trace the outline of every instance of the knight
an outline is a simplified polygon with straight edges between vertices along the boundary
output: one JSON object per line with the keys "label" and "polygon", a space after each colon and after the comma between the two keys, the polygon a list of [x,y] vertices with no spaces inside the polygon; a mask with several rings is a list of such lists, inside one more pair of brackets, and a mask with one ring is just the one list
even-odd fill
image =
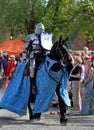
{"label": "knight", "polygon": [[[30,34],[27,36],[24,48],[22,58],[23,56],[24,61],[25,60],[29,59],[30,61],[30,76],[32,80],[34,79],[36,70],[41,62],[43,61],[45,57],[49,52],[50,49],[47,49],[50,47],[43,47],[41,41],[42,41],[44,42],[42,39],[43,34],[42,34],[45,30],[45,28],[43,24],[41,23],[39,23],[36,25],[35,32],[36,33]],[[51,36],[51,41],[52,39],[52,34]],[[45,40],[48,42],[50,41]],[[43,43],[45,44],[47,42]],[[51,44],[52,46],[52,43]]]}
{"label": "knight", "polygon": [[[35,33],[31,34],[28,35],[26,39],[25,45],[23,51],[22,57],[24,61],[28,61],[29,59],[30,67],[30,76],[31,88],[31,92],[33,91],[33,87],[35,90],[36,82],[36,72],[39,66],[44,60],[46,56],[49,52],[52,46],[52,33],[48,33],[44,32],[45,30],[45,28],[43,24],[42,23],[38,23],[36,26],[35,31]],[[31,111],[29,111],[30,113],[28,114],[32,115]],[[29,106],[29,110],[31,109],[30,107],[30,103]],[[28,102],[32,102],[31,100],[32,100],[31,98],[30,101]],[[31,116],[30,117],[31,119]]]}

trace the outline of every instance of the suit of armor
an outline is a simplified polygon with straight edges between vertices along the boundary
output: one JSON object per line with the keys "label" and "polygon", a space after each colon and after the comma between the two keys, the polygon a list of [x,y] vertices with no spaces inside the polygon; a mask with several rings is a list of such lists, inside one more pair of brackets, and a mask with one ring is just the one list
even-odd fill
{"label": "suit of armor", "polygon": [[26,55],[27,56],[28,55],[29,60],[30,58],[30,74],[31,78],[34,78],[36,65],[36,56],[37,54],[41,54],[45,52],[44,51],[41,45],[40,40],[40,33],[45,31],[43,30],[45,29],[43,24],[41,23],[40,23],[36,25],[35,33],[34,34],[30,34],[27,36],[24,48],[23,54],[22,58],[23,56],[23,59],[27,59]]}

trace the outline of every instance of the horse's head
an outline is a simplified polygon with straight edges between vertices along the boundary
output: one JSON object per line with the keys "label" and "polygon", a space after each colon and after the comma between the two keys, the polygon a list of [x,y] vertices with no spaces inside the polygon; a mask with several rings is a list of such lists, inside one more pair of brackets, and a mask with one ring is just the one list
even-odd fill
{"label": "horse's head", "polygon": [[60,37],[57,48],[58,53],[60,56],[60,60],[62,65],[69,65],[72,61],[72,57],[70,55],[68,48],[68,38],[64,39],[61,38],[63,37]]}
{"label": "horse's head", "polygon": [[58,42],[57,40],[56,44],[55,42],[50,52],[50,57],[54,60],[62,61],[61,62],[61,64],[64,65],[69,65],[72,61],[72,59],[69,52],[67,42],[68,44],[68,38],[66,39],[62,39],[62,38],[61,36]]}

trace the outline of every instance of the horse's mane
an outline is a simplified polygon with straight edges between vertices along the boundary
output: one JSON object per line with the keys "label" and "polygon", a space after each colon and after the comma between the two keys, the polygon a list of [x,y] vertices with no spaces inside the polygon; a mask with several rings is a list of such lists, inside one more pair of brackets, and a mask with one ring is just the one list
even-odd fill
{"label": "horse's mane", "polygon": [[57,52],[58,42],[57,40],[53,45],[50,51],[50,54],[48,56],[52,59],[57,61],[60,60],[60,57]]}
{"label": "horse's mane", "polygon": [[[68,45],[67,45],[67,40],[68,40],[68,38],[65,39],[62,39],[62,36],[60,36],[59,40],[54,43],[50,51],[49,57],[54,60],[56,60],[59,61],[62,57],[64,55],[64,53],[68,53]],[[58,50],[61,50],[61,53]],[[62,53],[62,54],[61,53]]]}

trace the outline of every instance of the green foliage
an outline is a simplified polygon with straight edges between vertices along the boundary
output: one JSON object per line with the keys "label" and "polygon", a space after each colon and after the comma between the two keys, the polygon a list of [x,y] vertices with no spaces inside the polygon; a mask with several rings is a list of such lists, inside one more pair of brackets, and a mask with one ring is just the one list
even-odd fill
{"label": "green foliage", "polygon": [[9,32],[10,34],[12,29],[13,30],[13,34],[16,38],[17,37],[21,35],[23,36],[28,34],[29,33],[33,32],[35,28],[35,24],[36,24],[41,21],[41,20],[44,10],[45,6],[44,8],[45,3],[43,3],[43,0],[3,0],[5,1],[1,0],[0,1],[0,20],[1,18],[0,26],[2,33],[6,28]]}
{"label": "green foliage", "polygon": [[0,41],[1,41],[7,37],[8,39],[11,34],[15,36],[13,37],[21,37],[23,40],[25,36],[26,37],[27,34],[32,33],[33,33],[35,29],[35,25],[40,22],[42,22],[45,26],[47,32],[53,32],[54,35],[56,39],[61,35],[64,37],[62,38],[69,37],[71,44],[78,36],[80,31],[82,33],[87,40],[89,40],[93,39],[94,35],[94,29],[93,31],[94,25],[94,4],[93,0],[47,0],[49,1],[45,0],[0,0]]}
{"label": "green foliage", "polygon": [[94,28],[94,21],[93,23],[94,19],[94,2],[91,0],[82,0],[82,1],[78,3],[78,8],[79,6],[78,12],[79,10],[77,17],[79,24],[80,31],[82,32],[87,40],[92,40],[92,39],[94,36],[94,31],[91,29]]}

